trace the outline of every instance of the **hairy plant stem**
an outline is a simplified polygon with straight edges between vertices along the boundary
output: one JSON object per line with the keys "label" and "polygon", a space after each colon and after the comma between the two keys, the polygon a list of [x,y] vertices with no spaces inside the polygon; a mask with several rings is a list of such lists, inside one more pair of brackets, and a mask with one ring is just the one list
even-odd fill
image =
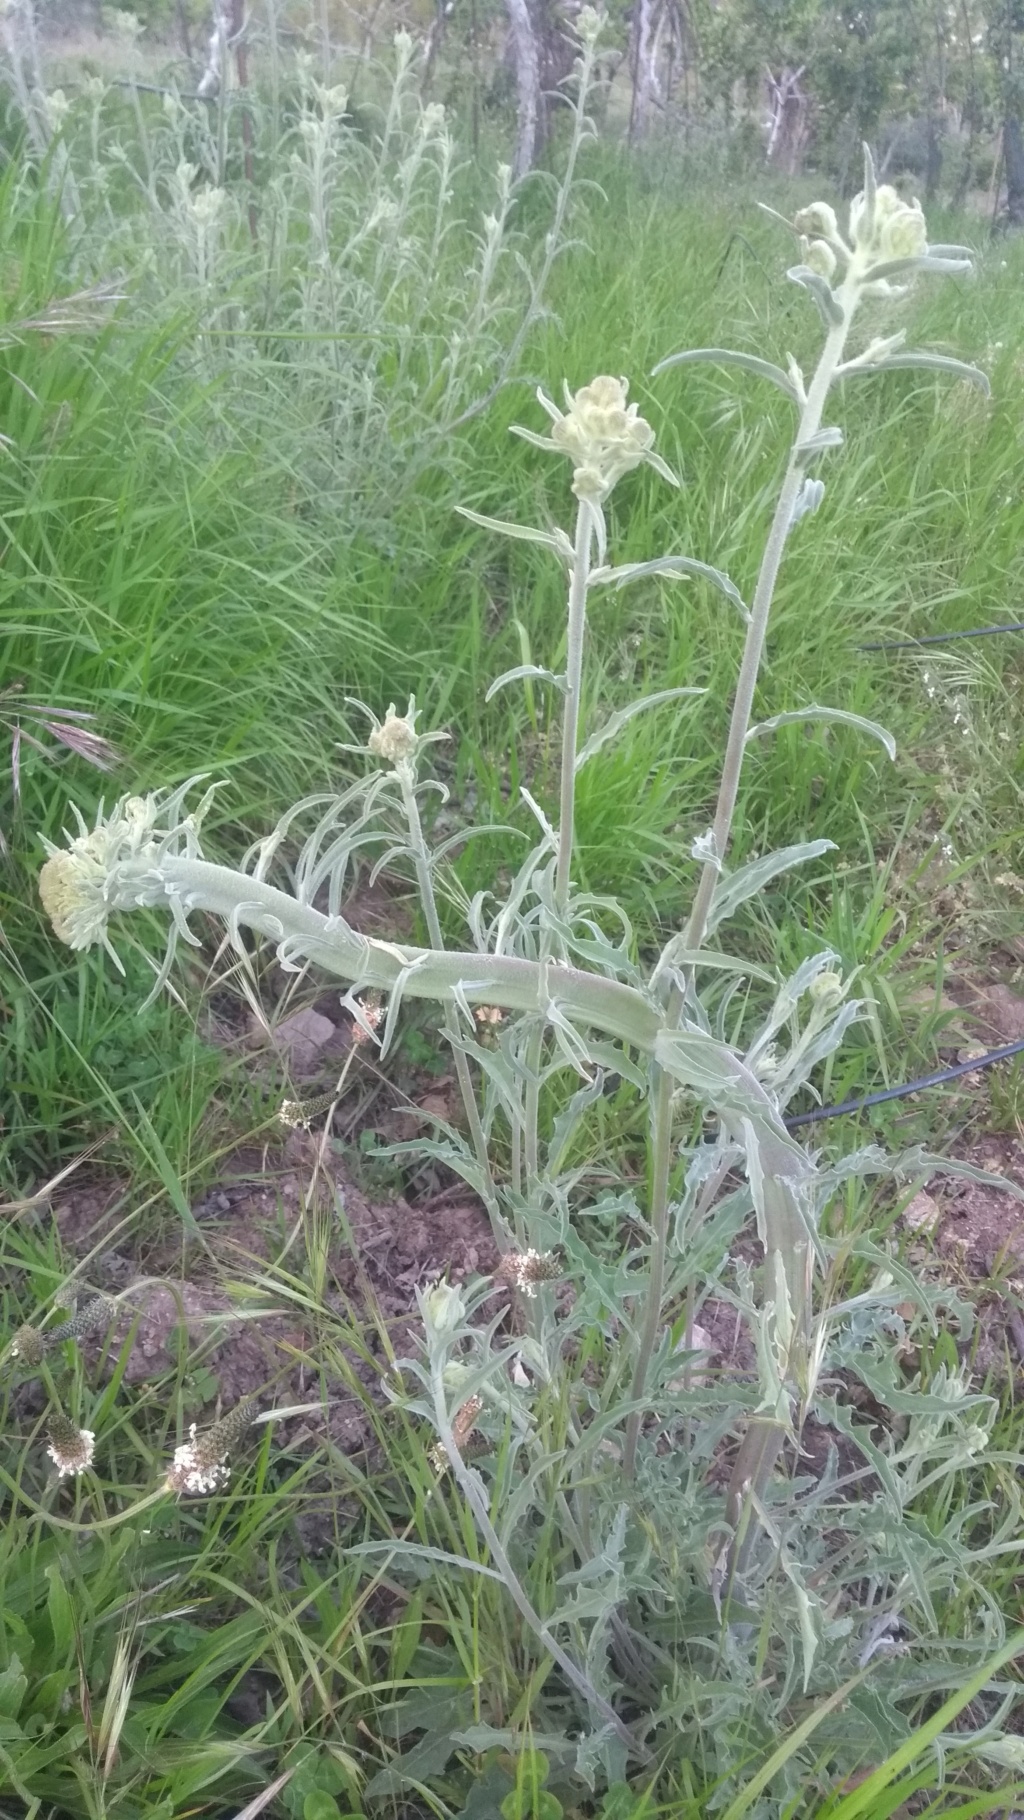
{"label": "hairy plant stem", "polygon": [[[577,507],[573,564],[571,571],[567,611],[565,694],[563,704],[560,773],[559,819],[555,890],[556,909],[563,920],[567,917],[572,877],[575,816],[575,769],[579,732],[587,598],[595,520],[588,501],[581,499]],[[525,1120],[525,1159],[528,1183],[537,1181],[540,1170],[539,1131],[540,1072],[543,1059],[543,1024],[531,1033],[526,1052]],[[541,957],[547,958],[546,946]]]}
{"label": "hairy plant stem", "polygon": [[553,1000],[571,1016],[650,1054],[664,1018],[655,1004],[633,987],[578,968],[516,956],[454,950],[436,951],[370,938],[354,931],[340,916],[329,916],[264,880],[197,857],[166,854],[156,861],[143,858],[118,865],[108,878],[107,910],[131,911],[145,904],[167,906],[176,899],[178,911],[204,910],[223,919],[234,937],[243,925],[276,943],[289,963],[302,956],[355,987],[454,1004],[457,992],[468,1002],[544,1014]]}
{"label": "hairy plant stem", "polygon": [[444,1350],[439,1348],[431,1352],[430,1373],[436,1427],[451,1470],[472,1512],[481,1536],[508,1592],[526,1624],[540,1643],[562,1670],[569,1682],[586,1700],[592,1711],[611,1727],[633,1755],[646,1755],[620,1717],[594,1686],[586,1672],[580,1668],[560,1645],[536,1610],[515,1571],[491,1520],[487,1502],[479,1476],[466,1465],[455,1442],[447,1412],[446,1396],[443,1378],[445,1362]]}
{"label": "hairy plant stem", "polygon": [[555,892],[556,907],[560,916],[565,917],[568,907],[573,858],[577,751],[580,718],[582,677],[591,550],[595,525],[593,512],[587,500],[581,498],[577,510],[573,564],[568,599],[566,673],[562,734],[558,844]]}
{"label": "hairy plant stem", "polygon": [[[481,1174],[484,1199],[496,1244],[502,1253],[508,1249],[508,1239],[500,1212],[489,1156],[486,1136],[481,1121],[468,1058],[460,1045],[460,1032],[457,1013],[450,1001],[443,1004],[444,1029],[449,1041],[461,1096],[473,1147]],[[423,912],[432,949],[441,953],[445,947],[435,896],[430,855],[423,832],[416,795],[416,782],[412,762],[398,761],[395,770],[401,792]]]}
{"label": "hairy plant stem", "polygon": [[[804,478],[808,457],[802,449],[821,427],[824,404],[841,359],[858,298],[856,282],[846,282],[837,293],[843,312],[842,321],[830,328],[801,413],[759,571],[733,705],[713,825],[714,858],[705,863],[684,936],[685,948],[695,952],[705,939],[711,901],[729,843],[756,688],[775,589],[796,502]],[[649,1220],[653,1235],[644,1314],[630,1399],[640,1404],[662,1322],[668,1246],[673,1081],[660,1069],[650,1085],[650,1119],[652,1170]],[[628,1419],[623,1459],[626,1476],[633,1477],[643,1412],[636,1408]],[[775,1455],[760,1442],[757,1454],[758,1490],[766,1483],[783,1437],[780,1431]],[[678,1024],[686,990],[674,981],[667,999],[666,1027]]]}

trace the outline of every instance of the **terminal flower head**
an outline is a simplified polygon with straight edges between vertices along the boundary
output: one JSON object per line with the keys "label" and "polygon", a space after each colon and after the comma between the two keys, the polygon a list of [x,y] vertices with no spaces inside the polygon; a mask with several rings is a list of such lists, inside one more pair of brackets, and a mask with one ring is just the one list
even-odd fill
{"label": "terminal flower head", "polygon": [[639,413],[636,403],[628,404],[628,380],[602,374],[573,394],[565,384],[566,411],[562,410],[539,388],[537,398],[551,420],[551,431],[547,437],[515,425],[515,432],[540,448],[568,456],[573,463],[573,492],[600,505],[623,475],[646,462],[673,485],[679,484],[668,465],[654,452],[655,432]]}

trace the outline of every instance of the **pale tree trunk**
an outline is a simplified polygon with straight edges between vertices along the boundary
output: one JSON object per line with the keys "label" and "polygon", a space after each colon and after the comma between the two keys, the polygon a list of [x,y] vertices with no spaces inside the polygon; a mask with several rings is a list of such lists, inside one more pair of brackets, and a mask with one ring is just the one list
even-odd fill
{"label": "pale tree trunk", "polygon": [[540,126],[541,102],[540,63],[537,39],[527,0],[506,0],[517,83],[518,105],[516,142],[513,163],[513,178],[521,178],[532,168],[537,154]]}
{"label": "pale tree trunk", "polygon": [[804,68],[793,70],[786,67],[777,79],[769,69],[767,73],[770,114],[766,156],[769,163],[787,175],[797,175],[800,171],[810,132],[810,101],[800,86]]}
{"label": "pale tree trunk", "polygon": [[634,0],[630,53],[632,77],[632,98],[628,136],[631,143],[644,137],[654,107],[661,98],[656,69],[661,23],[661,0]]}
{"label": "pale tree trunk", "polygon": [[1009,226],[1018,227],[1024,225],[1024,141],[1020,115],[1015,111],[1008,110],[1004,116],[1003,131],[1003,147],[1007,192],[1006,220]]}

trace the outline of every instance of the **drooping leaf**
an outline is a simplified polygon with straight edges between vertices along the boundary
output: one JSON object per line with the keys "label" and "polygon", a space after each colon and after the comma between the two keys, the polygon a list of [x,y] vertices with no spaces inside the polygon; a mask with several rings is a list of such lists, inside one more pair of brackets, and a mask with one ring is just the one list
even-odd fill
{"label": "drooping leaf", "polygon": [[515,539],[532,543],[551,550],[564,562],[571,563],[573,556],[573,545],[566,533],[559,528],[550,531],[493,518],[464,507],[457,507],[459,514],[479,527]]}
{"label": "drooping leaf", "polygon": [[655,692],[636,700],[609,716],[608,720],[590,736],[576,755],[574,770],[578,773],[582,768],[604,745],[617,736],[623,727],[638,714],[667,702],[689,696],[700,696],[706,693],[705,689],[693,687],[675,687]]}
{"label": "drooping leaf", "polygon": [[649,561],[622,565],[616,568],[598,568],[593,571],[589,579],[592,586],[610,585],[620,587],[632,581],[648,576],[656,576],[667,579],[677,579],[684,576],[693,576],[707,581],[738,607],[745,620],[749,620],[749,612],[737,587],[725,573],[696,559],[681,555],[675,555],[653,559]]}
{"label": "drooping leaf", "polygon": [[678,365],[703,361],[715,364],[738,366],[773,384],[798,406],[802,403],[793,381],[785,371],[773,363],[756,356],[739,351],[711,347],[683,351],[665,358],[652,369],[652,376],[656,376]]}
{"label": "drooping leaf", "polygon": [[991,394],[990,382],[982,370],[968,363],[946,356],[922,350],[899,350],[876,361],[863,363],[853,362],[839,371],[838,377],[843,379],[898,369],[919,369],[933,372],[965,381],[975,386],[987,397]]}
{"label": "drooping leaf", "polygon": [[525,663],[514,667],[499,675],[490,685],[485,696],[485,702],[489,702],[500,690],[513,681],[525,679],[544,680],[551,683],[564,694],[567,687],[567,680],[564,674],[557,674],[543,667],[530,663]]}
{"label": "drooping leaf", "polygon": [[819,721],[846,724],[877,739],[884,747],[890,759],[895,761],[896,747],[894,737],[876,722],[848,710],[813,705],[806,708],[781,713],[751,727],[746,736],[747,740],[772,732],[783,725]]}
{"label": "drooping leaf", "polygon": [[818,273],[803,265],[798,265],[788,270],[787,277],[810,292],[819,310],[824,326],[828,329],[840,326],[844,319],[842,306],[838,302],[828,281]]}
{"label": "drooping leaf", "polygon": [[798,865],[835,849],[835,843],[824,838],[808,842],[794,844],[758,858],[722,877],[716,885],[708,916],[708,933],[712,932],[720,923],[733,914],[739,905],[755,895],[776,878]]}

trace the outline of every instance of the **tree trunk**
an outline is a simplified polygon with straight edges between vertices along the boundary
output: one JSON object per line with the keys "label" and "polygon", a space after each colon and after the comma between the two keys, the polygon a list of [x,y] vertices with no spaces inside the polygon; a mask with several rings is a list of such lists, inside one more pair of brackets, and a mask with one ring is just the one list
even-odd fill
{"label": "tree trunk", "polygon": [[810,131],[810,100],[801,88],[802,67],[796,70],[785,67],[778,78],[768,71],[768,87],[771,112],[769,134],[766,150],[767,162],[787,175],[794,176],[799,174]]}
{"label": "tree trunk", "polygon": [[630,57],[632,80],[632,96],[628,136],[631,143],[643,138],[648,126],[651,112],[657,98],[657,83],[654,65],[654,54],[656,42],[656,0],[634,0],[631,34]]}
{"label": "tree trunk", "polygon": [[1006,111],[1003,126],[1003,146],[1007,191],[1007,201],[1006,216],[1008,225],[1015,227],[1024,226],[1024,136],[1019,112]]}
{"label": "tree trunk", "polygon": [[513,177],[518,180],[533,167],[537,155],[541,102],[540,65],[536,35],[527,0],[506,0],[517,83],[518,103],[516,143],[513,161]]}

